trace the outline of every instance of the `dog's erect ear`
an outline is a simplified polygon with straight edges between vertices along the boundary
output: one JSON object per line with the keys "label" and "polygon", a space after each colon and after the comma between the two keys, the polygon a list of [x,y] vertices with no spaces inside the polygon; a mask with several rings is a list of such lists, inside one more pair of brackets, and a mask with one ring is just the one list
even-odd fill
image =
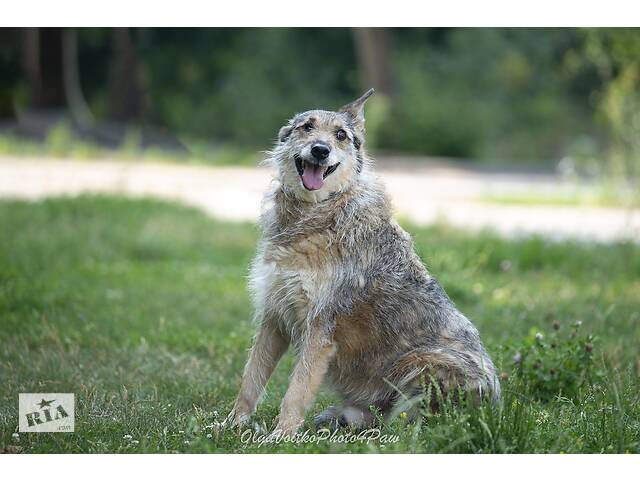
{"label": "dog's erect ear", "polygon": [[285,126],[284,126],[279,130],[278,137],[279,141],[282,143],[286,142],[286,141],[292,132],[293,130],[293,125],[289,124]]}
{"label": "dog's erect ear", "polygon": [[364,106],[368,98],[374,93],[374,89],[372,87],[358,99],[340,108],[339,111],[348,114],[351,118],[354,128],[364,132],[364,124],[365,120],[364,115]]}

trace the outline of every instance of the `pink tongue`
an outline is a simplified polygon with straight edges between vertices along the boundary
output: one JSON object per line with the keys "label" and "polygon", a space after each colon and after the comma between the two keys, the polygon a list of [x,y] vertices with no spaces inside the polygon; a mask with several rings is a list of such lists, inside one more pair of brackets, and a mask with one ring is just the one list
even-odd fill
{"label": "pink tongue", "polygon": [[321,188],[324,183],[323,179],[323,175],[327,168],[308,164],[306,164],[302,175],[302,181],[305,187],[309,190],[317,190]]}

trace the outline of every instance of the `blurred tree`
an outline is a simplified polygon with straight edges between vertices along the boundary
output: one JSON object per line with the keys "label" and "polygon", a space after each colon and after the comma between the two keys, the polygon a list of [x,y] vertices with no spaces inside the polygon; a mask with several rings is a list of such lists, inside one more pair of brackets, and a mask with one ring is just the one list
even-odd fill
{"label": "blurred tree", "polygon": [[397,31],[393,67],[397,80],[396,94],[386,123],[380,129],[379,145],[388,149],[436,155],[472,158],[495,158],[507,161],[556,161],[564,156],[573,138],[590,125],[592,113],[582,99],[573,102],[568,85],[561,76],[564,52],[576,39],[576,31],[572,29],[543,29],[450,28],[446,29],[402,29]]}
{"label": "blurred tree", "polygon": [[64,28],[62,35],[63,68],[64,92],[70,115],[76,126],[82,129],[87,129],[91,127],[94,121],[93,117],[84,97],[80,81],[80,77],[78,61],[77,30],[74,28]]}
{"label": "blurred tree", "polygon": [[229,141],[253,147],[257,146],[266,147],[272,142],[278,129],[293,113],[312,108],[335,108],[352,99],[359,91],[352,39],[349,29],[283,28],[237,29],[148,29],[139,41],[138,50],[143,65],[145,90],[149,99],[149,110],[144,120],[157,122],[183,134],[216,141]]}
{"label": "blurred tree", "polygon": [[111,33],[111,40],[112,48],[109,77],[109,110],[111,118],[118,120],[134,120],[140,118],[143,110],[143,95],[141,81],[141,67],[135,47],[131,37],[131,32],[129,28],[112,28]]}
{"label": "blurred tree", "polygon": [[19,52],[15,47],[17,43],[17,39],[22,33],[20,29],[16,28],[5,28],[0,30],[0,119],[12,119],[15,115],[15,107],[16,101],[15,96],[16,86],[20,83]]}
{"label": "blurred tree", "polygon": [[79,29],[34,29],[0,31],[0,116],[28,106],[69,112],[77,119],[88,118],[89,105],[98,122],[115,119],[110,125],[120,132],[132,125],[171,133],[190,141],[213,143],[229,142],[253,148],[269,146],[277,129],[292,113],[311,108],[336,108],[372,85],[379,91],[367,107],[368,144],[384,150],[431,155],[553,163],[580,150],[601,161],[606,154],[620,171],[630,172],[638,156],[638,123],[640,79],[640,29],[587,29],[421,28],[417,29],[335,28],[215,28]]}
{"label": "blurred tree", "polygon": [[609,174],[630,179],[640,179],[640,35],[638,29],[620,28],[622,29],[590,29],[585,31],[585,52],[588,59],[596,68],[603,84],[597,92],[597,107],[600,120],[606,125],[609,135]]}
{"label": "blurred tree", "polygon": [[22,45],[22,63],[26,78],[29,91],[29,106],[33,108],[59,108],[64,107],[66,103],[64,90],[62,40],[62,28],[25,28],[23,32]]}
{"label": "blurred tree", "polygon": [[91,125],[93,118],[84,98],[81,87],[78,60],[77,29],[71,28],[25,28],[22,33],[22,64],[28,87],[28,108],[37,111],[47,110],[52,111],[68,111],[73,121],[78,127],[87,128]]}
{"label": "blurred tree", "polygon": [[392,94],[392,75],[390,61],[392,34],[389,28],[352,28],[356,54],[361,80],[361,86],[363,90],[373,87],[378,93],[388,96]]}

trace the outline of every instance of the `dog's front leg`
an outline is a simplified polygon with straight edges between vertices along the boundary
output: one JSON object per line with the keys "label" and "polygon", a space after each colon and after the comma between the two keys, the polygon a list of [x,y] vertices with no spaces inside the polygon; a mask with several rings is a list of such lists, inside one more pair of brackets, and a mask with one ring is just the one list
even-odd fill
{"label": "dog's front leg", "polygon": [[315,397],[322,383],[329,365],[335,353],[335,347],[332,336],[332,331],[318,321],[316,325],[311,325],[302,343],[286,394],[282,401],[278,424],[273,435],[290,435],[295,434],[304,421],[305,412]]}
{"label": "dog's front leg", "polygon": [[246,422],[254,411],[266,384],[280,359],[287,349],[289,343],[272,323],[264,320],[261,325],[250,353],[244,372],[241,387],[233,408],[231,412],[224,423],[225,426],[235,426]]}

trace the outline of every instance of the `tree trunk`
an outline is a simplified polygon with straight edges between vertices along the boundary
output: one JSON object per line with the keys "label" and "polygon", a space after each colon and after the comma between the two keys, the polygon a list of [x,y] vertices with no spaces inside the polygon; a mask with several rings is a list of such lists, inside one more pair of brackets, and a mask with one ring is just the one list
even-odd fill
{"label": "tree trunk", "polygon": [[62,40],[63,48],[63,73],[65,94],[71,117],[76,125],[81,128],[87,128],[91,126],[93,122],[93,117],[86,102],[81,88],[78,59],[77,42],[77,30],[74,28],[66,28],[63,32]]}
{"label": "tree trunk", "polygon": [[391,40],[391,33],[389,29],[385,28],[352,28],[357,60],[359,65],[360,75],[363,89],[374,87],[380,93],[387,95],[392,95],[393,83],[390,64]]}
{"label": "tree trunk", "polygon": [[111,117],[117,120],[132,120],[140,117],[143,109],[143,102],[140,65],[130,33],[130,28],[112,28],[112,58],[110,68],[110,96],[109,101]]}
{"label": "tree trunk", "polygon": [[42,97],[42,78],[40,66],[40,41],[39,28],[30,28],[23,29],[22,54],[22,66],[27,80],[30,102],[37,105]]}
{"label": "tree trunk", "polygon": [[62,28],[25,28],[23,33],[22,52],[22,63],[27,79],[29,90],[30,106],[34,108],[60,108],[65,106],[65,99],[62,58]]}

